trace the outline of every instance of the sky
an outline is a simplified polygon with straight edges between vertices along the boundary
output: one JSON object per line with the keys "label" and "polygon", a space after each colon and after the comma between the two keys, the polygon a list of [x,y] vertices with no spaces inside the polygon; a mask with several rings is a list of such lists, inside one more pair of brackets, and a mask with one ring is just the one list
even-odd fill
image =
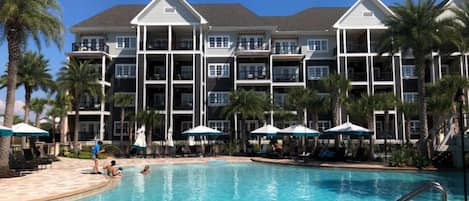
{"label": "sky", "polygon": [[[57,0],[62,8],[62,20],[66,28],[66,33],[63,50],[60,50],[54,45],[48,47],[44,45],[40,51],[49,61],[51,72],[54,78],[65,60],[65,53],[71,51],[71,45],[74,41],[74,36],[69,32],[70,27],[107,9],[116,5],[125,4],[148,4],[151,0],[80,0],[76,1],[70,0]],[[310,7],[351,7],[357,0],[188,0],[189,3],[193,4],[216,3],[240,3],[253,11],[259,15],[290,15]],[[0,72],[5,72],[8,56],[7,51],[6,42],[2,42],[0,46]],[[18,88],[16,96],[15,112],[21,116],[23,115],[22,107],[24,104],[24,89]],[[6,89],[0,90],[0,112],[3,114],[6,96]],[[401,3],[405,0],[382,0],[386,5],[393,5],[397,3]],[[35,51],[39,51],[32,41],[28,45],[28,50]],[[34,92],[32,97],[44,97],[47,95],[42,92]]]}

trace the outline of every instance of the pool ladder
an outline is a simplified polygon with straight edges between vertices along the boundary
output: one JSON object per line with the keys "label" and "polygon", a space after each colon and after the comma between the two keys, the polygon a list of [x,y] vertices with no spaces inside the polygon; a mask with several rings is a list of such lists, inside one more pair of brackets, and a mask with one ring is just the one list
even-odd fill
{"label": "pool ladder", "polygon": [[447,194],[446,190],[440,183],[436,182],[429,182],[415,189],[414,190],[398,199],[397,201],[408,201],[425,192],[429,190],[434,189],[440,192],[441,194],[441,201],[447,201]]}

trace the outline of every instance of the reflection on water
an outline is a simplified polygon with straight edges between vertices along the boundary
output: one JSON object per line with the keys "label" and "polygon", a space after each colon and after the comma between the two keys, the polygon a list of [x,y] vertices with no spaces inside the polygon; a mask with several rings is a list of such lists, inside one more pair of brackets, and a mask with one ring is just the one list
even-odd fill
{"label": "reflection on water", "polygon": [[[243,164],[209,164],[152,166],[150,175],[144,176],[139,173],[142,167],[127,168],[123,172],[124,176],[118,186],[113,190],[85,200],[89,201],[120,200],[182,201],[242,201],[246,200],[253,201],[295,201],[318,200],[324,201],[333,200],[349,201],[347,200],[374,201],[395,200],[407,192],[428,181],[438,181],[449,189],[449,200],[461,200],[462,191],[459,179],[459,173],[444,173],[388,172],[343,170],[280,166],[251,163]],[[438,192],[427,192],[417,201],[438,200]]]}

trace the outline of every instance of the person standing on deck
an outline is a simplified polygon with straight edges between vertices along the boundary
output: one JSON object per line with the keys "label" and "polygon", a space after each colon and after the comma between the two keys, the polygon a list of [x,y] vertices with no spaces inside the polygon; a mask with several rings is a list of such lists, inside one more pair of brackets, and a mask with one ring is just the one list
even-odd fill
{"label": "person standing on deck", "polygon": [[94,162],[93,171],[93,173],[97,174],[101,174],[102,173],[98,171],[99,164],[98,158],[98,154],[105,152],[105,150],[103,149],[101,149],[101,147],[103,144],[103,142],[102,141],[98,141],[95,145],[92,150],[92,154],[91,157]]}

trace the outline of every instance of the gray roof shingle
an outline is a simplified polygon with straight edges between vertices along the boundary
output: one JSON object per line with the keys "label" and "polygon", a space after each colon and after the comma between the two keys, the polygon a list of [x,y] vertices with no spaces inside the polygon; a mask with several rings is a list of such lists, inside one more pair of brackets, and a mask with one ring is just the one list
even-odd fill
{"label": "gray roof shingle", "polygon": [[[194,4],[193,6],[208,22],[212,26],[277,26],[280,31],[289,31],[322,30],[331,28],[334,23],[346,12],[347,8],[310,8],[290,16],[259,16],[250,10],[240,4]],[[146,5],[119,5],[110,8],[73,26],[71,30],[78,28],[103,27],[127,27],[131,25],[130,22]]]}

